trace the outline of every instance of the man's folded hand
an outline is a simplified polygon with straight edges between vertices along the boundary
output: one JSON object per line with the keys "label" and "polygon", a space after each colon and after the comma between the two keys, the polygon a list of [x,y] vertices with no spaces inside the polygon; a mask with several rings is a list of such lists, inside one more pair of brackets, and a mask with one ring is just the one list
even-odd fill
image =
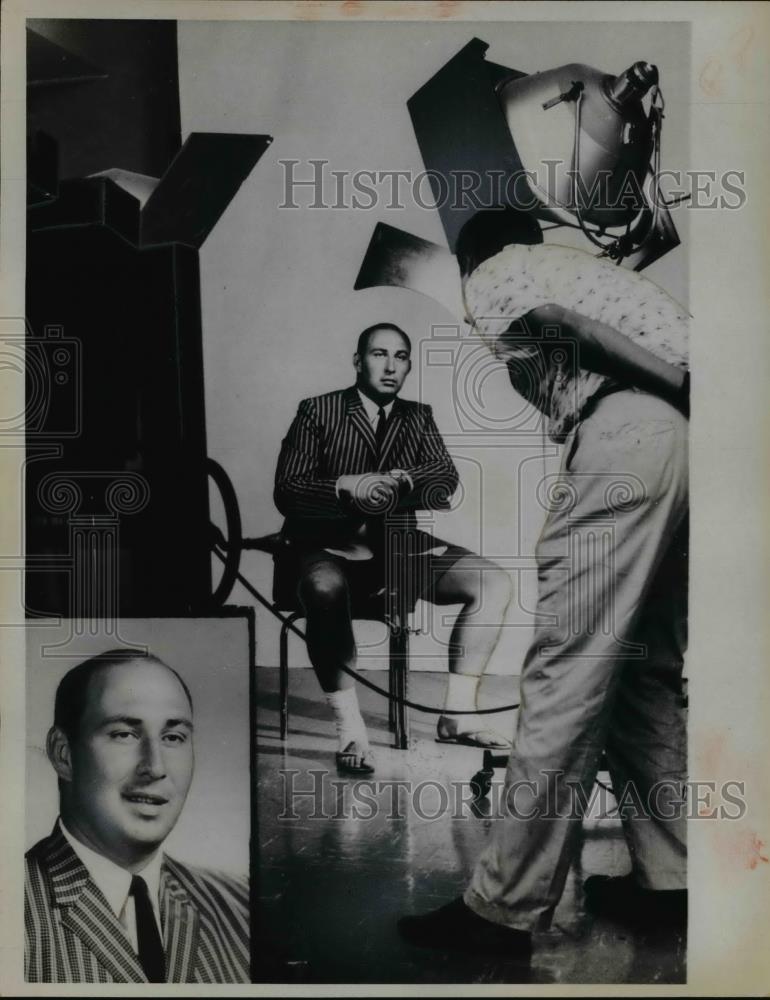
{"label": "man's folded hand", "polygon": [[342,475],[337,481],[337,492],[341,502],[350,505],[360,512],[370,515],[384,514],[396,507],[399,494],[399,484],[397,479],[391,475],[380,473],[365,473],[356,475]]}

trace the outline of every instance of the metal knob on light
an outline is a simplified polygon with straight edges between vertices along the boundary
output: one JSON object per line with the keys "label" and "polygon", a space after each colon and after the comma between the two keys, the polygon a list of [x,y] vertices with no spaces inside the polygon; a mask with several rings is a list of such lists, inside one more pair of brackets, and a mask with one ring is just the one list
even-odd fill
{"label": "metal knob on light", "polygon": [[657,66],[644,61],[640,61],[633,64],[628,70],[614,78],[608,78],[605,90],[608,100],[619,109],[632,100],[641,100],[650,89],[658,83],[659,79]]}

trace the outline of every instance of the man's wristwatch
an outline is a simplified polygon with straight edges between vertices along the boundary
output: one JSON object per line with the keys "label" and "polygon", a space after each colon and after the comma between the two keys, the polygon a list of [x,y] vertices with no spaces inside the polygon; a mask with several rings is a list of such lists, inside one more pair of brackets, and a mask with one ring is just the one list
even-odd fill
{"label": "man's wristwatch", "polygon": [[411,478],[408,473],[400,469],[392,469],[387,473],[398,482],[399,493],[402,497],[413,488],[413,484]]}

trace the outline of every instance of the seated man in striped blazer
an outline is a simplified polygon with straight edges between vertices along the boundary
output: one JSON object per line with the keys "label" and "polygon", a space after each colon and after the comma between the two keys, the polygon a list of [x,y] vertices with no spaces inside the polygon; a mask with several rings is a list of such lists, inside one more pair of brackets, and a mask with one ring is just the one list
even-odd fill
{"label": "seated man in striped blazer", "polygon": [[[306,615],[308,653],[338,727],[338,769],[350,773],[373,773],[372,759],[351,676],[342,669],[356,666],[356,650],[351,625],[349,594],[374,593],[386,585],[387,514],[397,514],[417,549],[400,581],[411,589],[410,599],[420,597],[440,605],[462,605],[449,644],[449,678],[445,710],[470,714],[475,709],[478,683],[497,641],[511,595],[511,579],[501,568],[463,548],[416,530],[415,509],[446,509],[459,479],[428,405],[398,398],[411,366],[411,344],[408,335],[395,325],[381,322],[361,332],[353,359],[357,379],[354,386],[302,401],[280,451],[275,482],[275,503],[286,518],[284,528],[299,599]],[[473,715],[453,714],[438,717],[438,741],[504,748],[511,744]]]}
{"label": "seated man in striped blazer", "polygon": [[47,752],[59,780],[60,816],[51,835],[37,843],[26,855],[25,908],[25,977],[28,982],[123,983],[248,983],[250,979],[249,895],[246,882],[194,869],[165,856],[160,849],[181,813],[193,774],[192,698],[183,680],[172,668],[153,656],[142,657],[125,648],[94,657],[69,670],[57,688],[53,725],[48,734]]}

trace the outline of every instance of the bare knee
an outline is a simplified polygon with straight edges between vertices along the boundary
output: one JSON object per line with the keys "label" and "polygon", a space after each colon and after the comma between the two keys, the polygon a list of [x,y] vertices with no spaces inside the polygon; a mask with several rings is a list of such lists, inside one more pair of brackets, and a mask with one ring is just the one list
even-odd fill
{"label": "bare knee", "polygon": [[512,597],[512,582],[510,576],[503,570],[490,562],[485,568],[465,574],[458,595],[464,603],[467,612],[472,613],[481,612],[491,620],[502,620]]}
{"label": "bare knee", "polygon": [[494,570],[482,573],[482,607],[492,612],[502,620],[512,598],[513,590],[512,581],[508,573],[497,566]]}
{"label": "bare knee", "polygon": [[334,610],[346,608],[348,603],[347,584],[343,573],[335,567],[324,567],[313,568],[306,573],[300,581],[298,588],[298,596],[301,603],[306,612],[329,612]]}

